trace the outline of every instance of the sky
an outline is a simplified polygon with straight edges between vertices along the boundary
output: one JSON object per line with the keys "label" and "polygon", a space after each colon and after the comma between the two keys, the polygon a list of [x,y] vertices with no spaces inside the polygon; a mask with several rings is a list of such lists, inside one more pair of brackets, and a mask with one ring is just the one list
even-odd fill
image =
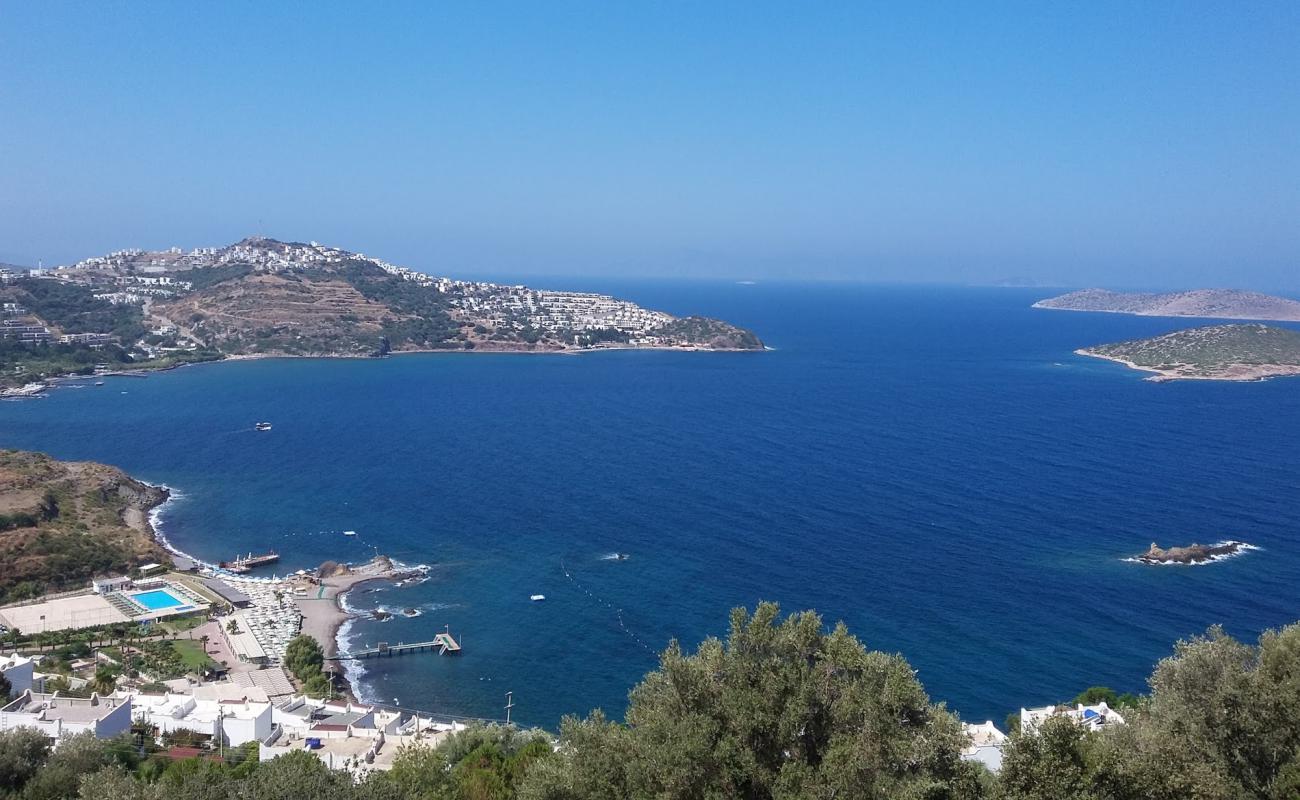
{"label": "sky", "polygon": [[1211,286],[1300,291],[1300,3],[764,3],[89,3],[0,1],[0,262],[60,264],[125,247],[213,246],[258,233],[286,240],[317,240],[438,274],[480,277],[523,274],[982,283],[1016,276],[1061,286]]}

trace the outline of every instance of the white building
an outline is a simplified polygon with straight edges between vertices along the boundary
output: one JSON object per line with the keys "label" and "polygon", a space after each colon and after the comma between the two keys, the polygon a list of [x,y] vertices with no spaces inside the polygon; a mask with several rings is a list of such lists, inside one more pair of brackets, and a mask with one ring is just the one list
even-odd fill
{"label": "white building", "polygon": [[1091,731],[1097,731],[1109,726],[1126,724],[1124,718],[1116,711],[1109,708],[1104,701],[1095,705],[1086,706],[1081,704],[1072,707],[1068,705],[1049,706],[1031,709],[1021,708],[1020,717],[1022,731],[1029,733],[1036,731],[1041,724],[1053,716],[1065,716]]}
{"label": "white building", "polygon": [[208,684],[194,687],[193,693],[135,694],[129,695],[135,721],[157,727],[160,735],[185,730],[206,736],[226,746],[236,747],[251,741],[261,741],[272,734],[272,705],[261,690],[237,686],[233,684]]}
{"label": "white building", "polygon": [[64,736],[91,730],[97,738],[111,738],[128,732],[132,723],[130,698],[101,697],[95,694],[88,698],[61,697],[58,693],[50,694],[38,693],[28,690],[8,704],[0,708],[0,730],[9,730],[21,727],[36,728],[52,739],[57,740]]}
{"label": "white building", "polygon": [[991,720],[977,725],[968,723],[963,725],[963,730],[970,742],[961,752],[961,759],[981,763],[992,772],[1000,771],[1002,760],[1002,749],[1007,739],[1006,735],[997,728]]}
{"label": "white building", "polygon": [[107,576],[109,577],[97,578],[92,581],[92,586],[93,590],[96,594],[105,595],[115,591],[119,591],[128,588],[132,586],[132,579],[126,576]]}
{"label": "white building", "polygon": [[405,712],[344,702],[327,702],[299,696],[275,708],[276,729],[271,738],[263,741],[259,758],[268,761],[292,751],[303,750],[316,756],[332,769],[345,769],[357,775],[367,771],[389,769],[398,750],[404,746],[435,746],[456,731],[463,730],[465,725],[455,722],[438,722]]}
{"label": "white building", "polygon": [[[0,656],[0,672],[10,683],[10,697],[17,697],[33,688],[35,660],[15,653],[7,656]],[[8,698],[0,697],[0,701],[7,701]]]}

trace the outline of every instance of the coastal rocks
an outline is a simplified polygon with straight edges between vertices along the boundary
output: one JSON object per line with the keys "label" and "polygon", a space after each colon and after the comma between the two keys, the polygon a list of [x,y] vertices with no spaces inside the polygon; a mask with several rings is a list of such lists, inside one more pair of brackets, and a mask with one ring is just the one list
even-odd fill
{"label": "coastal rocks", "polygon": [[1163,549],[1153,542],[1145,553],[1130,560],[1146,564],[1201,564],[1230,557],[1246,550],[1257,549],[1252,545],[1239,541],[1229,540],[1210,545],[1192,544],[1188,546]]}
{"label": "coastal rocks", "polygon": [[322,563],[317,571],[317,577],[322,580],[335,577],[345,576],[351,574],[350,568],[343,564],[330,560]]}

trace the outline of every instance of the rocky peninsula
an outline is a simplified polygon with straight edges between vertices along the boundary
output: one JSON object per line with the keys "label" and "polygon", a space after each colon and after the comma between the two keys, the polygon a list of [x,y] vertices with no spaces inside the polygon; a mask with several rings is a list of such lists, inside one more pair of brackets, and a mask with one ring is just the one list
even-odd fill
{"label": "rocky peninsula", "polygon": [[167,500],[168,490],[135,480],[117,468],[97,463],[60,461],[42,453],[0,449],[0,562],[6,567],[0,573],[0,602],[8,602],[83,585],[96,574],[123,573],[148,562],[170,564],[169,554],[158,541],[147,517],[150,511]]}
{"label": "rocky peninsula", "polygon": [[123,250],[34,274],[20,273],[0,286],[0,390],[37,387],[51,377],[156,368],[233,357],[364,357],[406,352],[578,352],[616,348],[728,351],[760,351],[766,348],[755,333],[724,321],[696,315],[677,316],[607,295],[453,279],[427,274],[370,256],[316,243],[286,242],[252,236],[225,247],[159,251]]}

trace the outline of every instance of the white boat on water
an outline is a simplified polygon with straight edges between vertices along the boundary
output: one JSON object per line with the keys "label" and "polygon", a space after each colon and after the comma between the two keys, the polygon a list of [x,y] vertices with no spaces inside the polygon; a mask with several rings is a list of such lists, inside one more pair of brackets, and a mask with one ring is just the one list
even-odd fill
{"label": "white boat on water", "polygon": [[530,596],[530,600],[534,602],[539,602],[546,600],[545,595],[541,594],[534,594]]}
{"label": "white boat on water", "polygon": [[348,531],[343,531],[343,535],[346,536],[356,536],[357,532],[354,530],[346,530]]}
{"label": "white boat on water", "polygon": [[272,424],[269,422],[259,422],[255,424],[255,429],[258,431],[270,431],[272,428]]}

